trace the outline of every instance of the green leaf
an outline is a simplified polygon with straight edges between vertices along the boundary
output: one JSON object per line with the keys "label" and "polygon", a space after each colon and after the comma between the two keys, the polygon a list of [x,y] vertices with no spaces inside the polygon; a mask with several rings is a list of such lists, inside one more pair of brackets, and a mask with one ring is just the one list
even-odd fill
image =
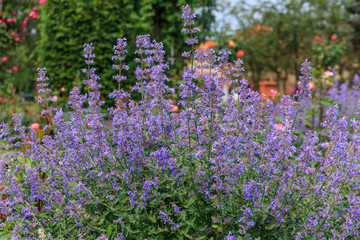
{"label": "green leaf", "polygon": [[151,215],[148,217],[151,222],[156,223],[157,221],[157,219],[155,215]]}
{"label": "green leaf", "polygon": [[267,230],[270,230],[274,228],[276,226],[273,224],[269,226],[265,226],[266,231]]}
{"label": "green leaf", "polygon": [[23,153],[24,153],[26,149],[31,148],[31,145],[30,144],[26,144],[21,151]]}
{"label": "green leaf", "polygon": [[112,225],[110,224],[107,228],[107,235],[110,239],[112,232]]}
{"label": "green leaf", "polygon": [[191,196],[187,202],[185,206],[185,208],[188,208],[197,200],[195,196]]}
{"label": "green leaf", "polygon": [[43,135],[45,135],[45,131],[41,129],[37,129],[36,132],[37,130],[37,136],[39,139],[41,143],[42,139]]}

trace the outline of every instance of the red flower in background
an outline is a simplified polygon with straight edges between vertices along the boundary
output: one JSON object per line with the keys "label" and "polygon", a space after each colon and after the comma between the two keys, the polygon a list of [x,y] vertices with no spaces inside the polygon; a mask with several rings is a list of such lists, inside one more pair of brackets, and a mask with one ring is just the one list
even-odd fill
{"label": "red flower in background", "polygon": [[315,35],[314,40],[319,41],[322,39],[318,36],[316,36]]}
{"label": "red flower in background", "polygon": [[239,50],[236,54],[239,58],[242,58],[244,55],[244,51],[243,50]]}
{"label": "red flower in background", "polygon": [[207,44],[209,48],[213,48],[215,45],[216,44],[212,41],[209,41]]}
{"label": "red flower in background", "polygon": [[337,38],[337,36],[335,34],[331,36],[331,40],[336,40]]}

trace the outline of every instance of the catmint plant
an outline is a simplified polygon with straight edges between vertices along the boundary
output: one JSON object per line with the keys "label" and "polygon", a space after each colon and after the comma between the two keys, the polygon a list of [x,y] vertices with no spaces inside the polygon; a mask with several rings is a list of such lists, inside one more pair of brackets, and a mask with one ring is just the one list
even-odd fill
{"label": "catmint plant", "polygon": [[[192,50],[183,53],[185,61],[189,61],[191,65],[184,73],[179,95],[181,108],[179,113],[172,112],[167,96],[175,91],[166,85],[168,68],[162,43],[151,39],[151,35],[138,35],[136,42],[137,66],[134,73],[138,81],[132,89],[142,95],[141,100],[137,102],[120,86],[109,95],[116,100],[116,105],[108,110],[112,118],[112,129],[105,129],[103,122],[105,116],[101,111],[101,81],[92,65],[95,60],[96,45],[84,44],[84,94],[78,86],[72,90],[69,97],[70,119],[66,120],[63,109],[50,109],[51,120],[43,129],[35,130],[21,125],[21,114],[14,115],[12,124],[2,122],[0,132],[2,151],[0,159],[0,187],[5,200],[0,200],[0,213],[6,217],[0,224],[0,228],[6,226],[11,230],[13,239],[255,239],[330,239],[358,238],[359,232],[359,198],[355,191],[359,189],[360,123],[356,118],[339,117],[338,106],[330,107],[322,124],[323,132],[308,131],[302,140],[294,132],[302,123],[303,103],[311,97],[307,83],[311,77],[311,66],[307,59],[301,67],[302,74],[295,97],[283,96],[280,101],[281,121],[274,119],[275,103],[248,89],[248,82],[241,78],[244,70],[240,59],[230,62],[230,51],[195,50],[199,28],[195,27],[195,16],[189,6],[183,6],[184,32],[191,36],[187,41]],[[123,71],[130,71],[126,63],[126,38],[119,38],[114,48],[114,69],[119,70],[114,77],[117,82],[126,81]],[[46,69],[39,70],[39,86],[46,88]],[[221,86],[225,82],[231,84],[232,90],[225,99]],[[40,90],[50,95],[50,90]]]}

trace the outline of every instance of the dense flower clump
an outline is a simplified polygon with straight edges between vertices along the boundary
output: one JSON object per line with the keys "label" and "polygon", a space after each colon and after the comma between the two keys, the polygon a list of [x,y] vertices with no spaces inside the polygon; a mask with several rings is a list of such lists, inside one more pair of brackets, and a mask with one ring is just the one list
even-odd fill
{"label": "dense flower clump", "polygon": [[[327,110],[322,132],[308,131],[303,142],[293,132],[302,122],[301,116],[303,100],[310,97],[307,81],[311,80],[310,62],[305,61],[295,97],[283,96],[280,102],[283,119],[280,123],[274,120],[274,103],[249,89],[246,80],[241,79],[243,60],[229,61],[230,52],[226,50],[217,53],[213,49],[184,51],[184,56],[193,59],[196,64],[184,72],[179,113],[173,112],[166,96],[175,91],[166,85],[168,66],[165,61],[163,44],[150,39],[150,35],[139,35],[136,42],[138,58],[135,73],[138,81],[132,90],[140,93],[142,97],[139,103],[129,99],[130,95],[121,88],[120,82],[127,80],[121,73],[130,69],[125,63],[126,39],[118,39],[113,60],[120,63],[113,66],[119,73],[113,78],[119,82],[119,88],[109,95],[116,100],[116,106],[108,110],[113,119],[110,132],[104,126],[104,114],[99,111],[103,102],[100,97],[101,81],[92,66],[95,57],[93,44],[84,44],[84,56],[87,67],[82,71],[88,76],[83,82],[88,93],[82,93],[78,87],[70,91],[69,104],[72,110],[70,120],[65,120],[63,109],[46,108],[42,114],[50,117],[50,123],[41,129],[26,128],[21,125],[21,116],[14,115],[12,125],[2,122],[0,135],[3,152],[0,159],[0,186],[6,199],[0,202],[0,213],[5,216],[1,226],[8,226],[13,234],[13,239],[253,239],[306,239],[312,237],[319,239],[354,237],[359,236],[360,206],[359,191],[360,122],[354,119],[349,122],[346,117],[339,118],[336,105]],[[46,83],[45,68],[40,68],[38,80],[42,95],[41,104],[53,101]],[[182,10],[186,26],[193,26],[195,17],[188,5]],[[190,37],[186,42],[191,46],[197,42],[198,27],[184,30]],[[220,85],[225,82],[235,86],[225,102]]]}

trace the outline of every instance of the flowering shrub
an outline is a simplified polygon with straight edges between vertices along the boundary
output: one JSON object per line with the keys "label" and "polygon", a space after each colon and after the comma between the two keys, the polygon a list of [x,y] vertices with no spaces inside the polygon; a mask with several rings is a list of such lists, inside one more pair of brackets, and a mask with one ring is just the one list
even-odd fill
{"label": "flowering shrub", "polygon": [[33,27],[32,24],[38,17],[39,8],[38,6],[43,4],[45,1],[31,0],[24,1],[12,0],[2,0],[0,8],[0,81],[1,87],[0,92],[0,96],[4,97],[11,94],[13,86],[13,80],[9,76],[14,74],[21,70],[18,65],[16,51],[17,47],[25,42]]}
{"label": "flowering shrub", "polygon": [[[42,114],[50,117],[50,123],[41,129],[21,127],[21,116],[13,115],[14,133],[9,124],[1,123],[2,146],[4,150],[18,150],[13,152],[4,152],[0,159],[0,186],[6,199],[0,202],[1,214],[6,215],[6,225],[11,227],[14,239],[247,239],[260,237],[265,239],[338,238],[343,239],[347,236],[358,236],[359,218],[359,198],[354,190],[359,189],[360,123],[353,119],[349,126],[346,118],[339,119],[336,105],[330,108],[322,125],[325,130],[320,134],[314,131],[308,131],[303,142],[292,133],[301,122],[300,114],[303,110],[302,102],[311,96],[308,86],[311,76],[310,62],[305,61],[302,66],[302,73],[294,99],[284,95],[280,102],[284,116],[280,123],[275,122],[273,116],[274,106],[272,101],[264,102],[262,96],[248,88],[246,80],[240,80],[243,70],[240,58],[230,65],[228,51],[200,50],[183,52],[183,56],[199,63],[184,72],[181,89],[180,112],[173,112],[166,95],[174,91],[167,87],[165,71],[168,67],[164,60],[163,44],[150,39],[150,35],[139,35],[136,42],[137,66],[135,74],[138,81],[132,89],[141,93],[140,102],[128,101],[129,94],[122,89],[120,83],[127,80],[123,73],[128,69],[126,62],[126,39],[118,39],[115,49],[114,67],[119,73],[113,78],[119,81],[119,88],[109,95],[116,100],[116,106],[108,110],[112,117],[112,130],[106,131],[104,127],[104,115],[99,110],[103,102],[100,97],[101,82],[92,66],[95,57],[93,44],[84,44],[86,68],[82,71],[88,76],[83,82],[88,92],[83,94],[77,86],[70,93],[71,120],[65,121],[63,109],[44,108]],[[193,26],[195,16],[186,5],[183,9],[184,31],[191,37],[186,41],[192,48],[197,42],[196,32],[201,30]],[[44,105],[54,100],[48,87],[45,68],[40,68],[38,82],[42,98],[38,101]],[[223,104],[223,93],[219,85],[229,81],[236,99],[230,93]],[[296,113],[292,119],[290,112]]]}

